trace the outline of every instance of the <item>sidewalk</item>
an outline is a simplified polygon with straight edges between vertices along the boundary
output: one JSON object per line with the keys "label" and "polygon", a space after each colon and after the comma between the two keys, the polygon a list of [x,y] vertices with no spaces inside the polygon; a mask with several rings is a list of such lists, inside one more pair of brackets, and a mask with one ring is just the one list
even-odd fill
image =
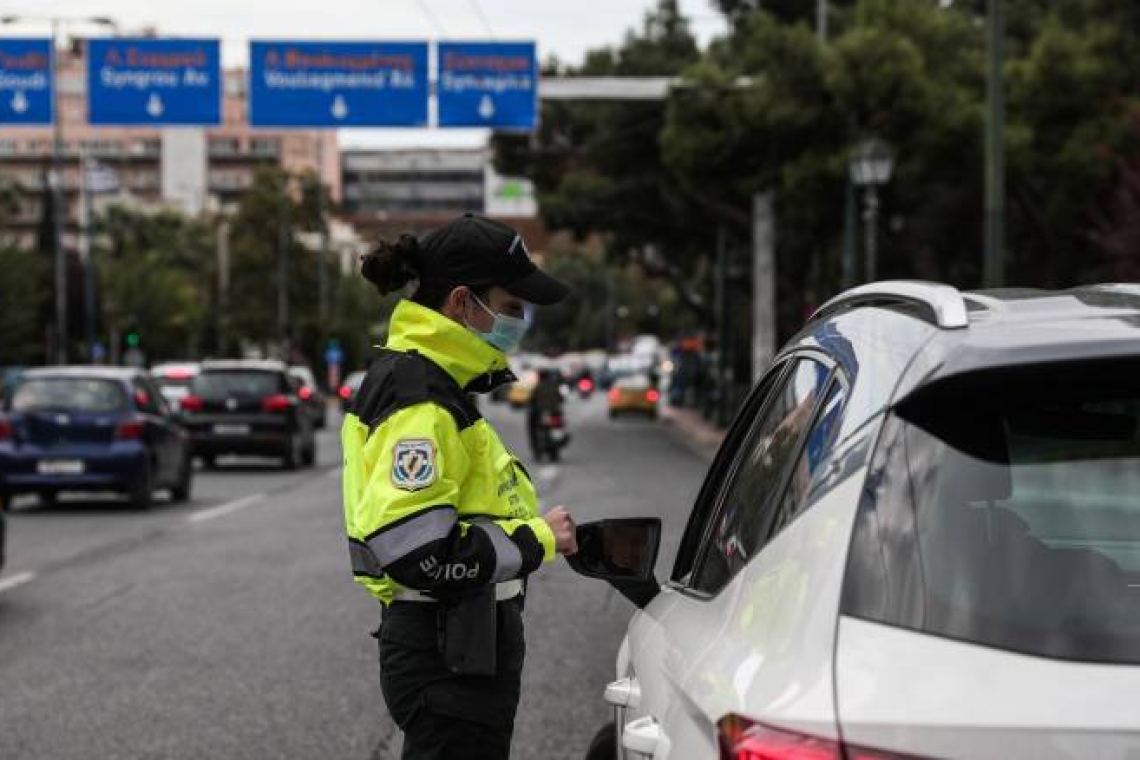
{"label": "sidewalk", "polygon": [[670,406],[663,403],[659,409],[661,423],[670,428],[680,440],[703,457],[711,461],[723,441],[726,431],[715,426],[703,418],[696,410]]}

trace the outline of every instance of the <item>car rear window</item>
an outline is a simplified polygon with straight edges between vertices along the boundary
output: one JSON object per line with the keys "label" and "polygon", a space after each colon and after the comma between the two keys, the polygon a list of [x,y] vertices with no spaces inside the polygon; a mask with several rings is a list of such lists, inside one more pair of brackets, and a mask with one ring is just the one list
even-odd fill
{"label": "car rear window", "polygon": [[1140,387],[1135,382],[1140,361],[1118,361],[982,374],[943,383],[904,402],[888,420],[870,472],[853,539],[845,584],[844,611],[859,617],[998,648],[1061,659],[1140,664]]}
{"label": "car rear window", "polygon": [[192,388],[196,395],[207,398],[250,397],[263,397],[284,392],[285,387],[281,373],[262,370],[212,370],[203,372],[193,381]]}
{"label": "car rear window", "polygon": [[121,383],[114,380],[97,378],[61,377],[57,378],[28,378],[15,389],[11,401],[11,411],[21,413],[48,411],[106,413],[126,410],[128,400]]}

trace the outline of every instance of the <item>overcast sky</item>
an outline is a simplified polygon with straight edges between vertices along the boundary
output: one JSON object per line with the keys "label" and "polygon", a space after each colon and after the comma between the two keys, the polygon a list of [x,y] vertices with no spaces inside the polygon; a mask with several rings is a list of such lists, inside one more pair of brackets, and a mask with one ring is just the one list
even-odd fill
{"label": "overcast sky", "polygon": [[[542,59],[554,55],[564,61],[577,62],[588,49],[619,43],[626,30],[638,25],[655,0],[19,0],[0,3],[0,13],[33,15],[47,11],[62,16],[109,16],[127,32],[150,26],[167,35],[221,38],[225,66],[243,65],[248,58],[246,45],[250,39],[535,39]],[[482,130],[373,130],[343,132],[343,145],[471,145],[483,142]],[[702,43],[723,30],[723,20],[712,10],[710,0],[681,0],[681,5]],[[35,33],[47,28],[42,24],[30,23],[8,28],[12,33]],[[76,32],[90,29],[78,25]]]}

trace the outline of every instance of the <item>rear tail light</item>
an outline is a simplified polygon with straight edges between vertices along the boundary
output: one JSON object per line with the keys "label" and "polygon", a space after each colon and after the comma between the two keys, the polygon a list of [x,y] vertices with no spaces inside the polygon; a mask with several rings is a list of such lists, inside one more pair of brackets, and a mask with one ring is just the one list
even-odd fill
{"label": "rear tail light", "polygon": [[204,407],[204,403],[201,397],[193,395],[188,395],[181,400],[180,405],[183,412],[200,412]]}
{"label": "rear tail light", "polygon": [[298,394],[299,398],[303,401],[309,400],[313,396],[313,392],[308,386],[304,386],[299,389]]}
{"label": "rear tail light", "polygon": [[144,391],[139,390],[134,393],[134,400],[137,407],[144,408],[150,405],[150,396]]}
{"label": "rear tail light", "polygon": [[116,429],[115,436],[116,440],[137,440],[143,438],[144,429],[144,425],[141,421],[135,420],[129,420],[119,424]]}
{"label": "rear tail light", "polygon": [[340,398],[347,401],[351,398],[352,394],[352,390],[349,386],[345,385],[339,389],[338,394]]}
{"label": "rear tail light", "polygon": [[720,760],[922,760],[917,757],[846,747],[837,742],[795,732],[772,728],[735,715],[728,715],[717,723],[721,751]]}
{"label": "rear tail light", "polygon": [[578,387],[581,392],[588,392],[592,391],[594,387],[594,383],[588,378],[583,378],[578,382]]}
{"label": "rear tail light", "polygon": [[8,420],[0,419],[0,440],[10,440],[14,438],[14,429],[12,425]]}
{"label": "rear tail light", "polygon": [[660,392],[654,389],[651,389],[647,391],[645,396],[647,401],[651,403],[658,403],[661,397]]}
{"label": "rear tail light", "polygon": [[551,427],[560,428],[564,426],[564,419],[560,416],[552,415],[548,417],[548,423]]}
{"label": "rear tail light", "polygon": [[276,394],[263,399],[262,406],[263,411],[271,413],[279,413],[288,411],[293,405],[292,399],[288,396],[283,394]]}

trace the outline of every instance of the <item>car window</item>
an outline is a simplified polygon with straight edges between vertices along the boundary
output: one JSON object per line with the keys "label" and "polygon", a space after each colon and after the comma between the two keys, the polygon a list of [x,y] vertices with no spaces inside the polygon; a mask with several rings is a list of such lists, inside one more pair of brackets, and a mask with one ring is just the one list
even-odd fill
{"label": "car window", "polygon": [[263,397],[283,392],[287,389],[280,373],[261,370],[237,370],[212,370],[204,372],[195,379],[192,386],[195,394],[207,398],[213,399],[233,397]]}
{"label": "car window", "polygon": [[830,377],[830,369],[814,359],[798,359],[774,393],[740,453],[725,488],[692,583],[693,589],[706,593],[715,593],[740,571],[763,546],[771,529],[786,477],[797,458],[805,435],[811,425],[816,408]]}
{"label": "car window", "polygon": [[672,581],[682,586],[691,585],[692,573],[705,536],[709,531],[709,523],[715,515],[717,502],[724,481],[730,472],[739,450],[746,441],[755,419],[763,410],[773,387],[777,387],[789,363],[781,362],[771,368],[753,390],[730,427],[709,469],[688,520],[671,576]]}
{"label": "car window", "polygon": [[1063,366],[994,373],[929,391],[901,405],[888,420],[872,462],[849,555],[843,605],[845,614],[982,645],[1060,659],[1140,664],[1140,418],[1140,396],[1134,381],[1140,362],[1132,361],[1085,370]]}
{"label": "car window", "polygon": [[808,504],[813,490],[826,470],[826,465],[836,440],[847,390],[837,379],[833,379],[820,406],[815,421],[807,435],[803,448],[789,477],[787,488],[774,521],[775,526],[768,536],[768,540],[800,514]]}
{"label": "car window", "polygon": [[154,387],[145,382],[140,378],[135,378],[132,382],[132,388],[134,393],[136,406],[141,411],[147,414],[162,416],[164,412],[161,396]]}
{"label": "car window", "polygon": [[127,398],[120,381],[100,378],[55,377],[28,379],[18,386],[13,395],[11,403],[12,411],[21,413],[46,411],[105,413],[122,411],[126,408]]}

